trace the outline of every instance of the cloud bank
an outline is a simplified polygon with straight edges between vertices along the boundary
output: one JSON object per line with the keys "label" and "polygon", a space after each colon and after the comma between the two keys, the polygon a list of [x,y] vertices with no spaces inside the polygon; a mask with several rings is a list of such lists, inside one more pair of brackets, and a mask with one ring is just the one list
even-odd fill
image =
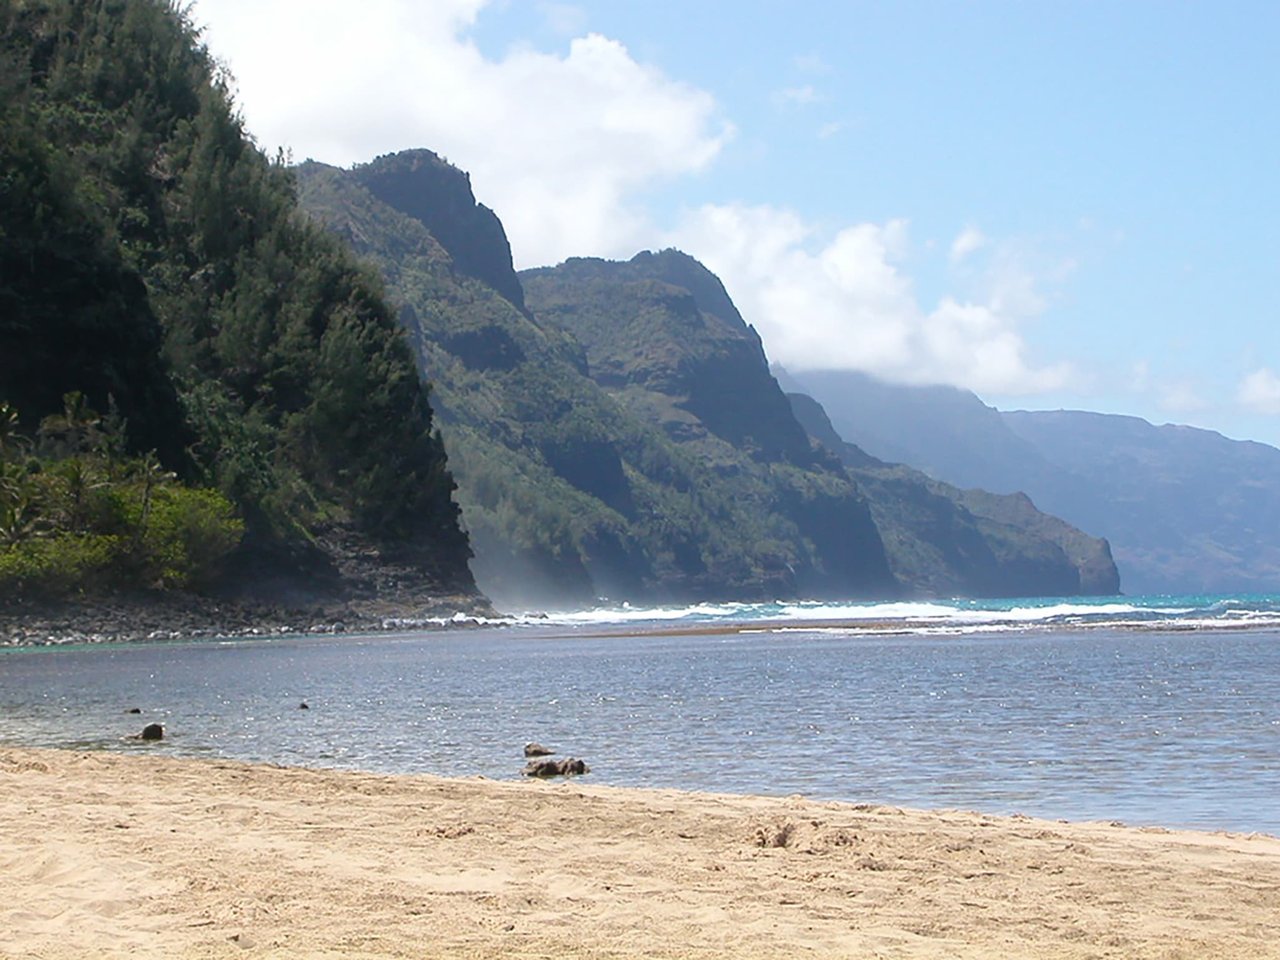
{"label": "cloud bank", "polygon": [[428,146],[469,172],[478,196],[502,216],[520,265],[553,263],[575,254],[629,255],[653,232],[639,195],[653,184],[706,170],[733,135],[711,95],[637,62],[621,43],[593,33],[573,40],[562,55],[517,48],[496,59],[487,58],[467,37],[485,0],[364,0],[357,9],[339,0],[199,0],[193,17],[206,26],[206,40],[232,71],[248,128],[268,151],[284,145],[299,160],[309,158],[345,166],[405,148]]}
{"label": "cloud bank", "polygon": [[1259,368],[1246,376],[1241,382],[1237,391],[1237,400],[1244,407],[1253,412],[1271,415],[1280,415],[1280,377],[1268,368]]}
{"label": "cloud bank", "polygon": [[[852,224],[823,236],[794,212],[769,206],[717,205],[687,211],[677,223],[656,224],[645,206],[646,190],[709,170],[732,141],[733,127],[722,116],[713,96],[636,60],[621,42],[593,33],[577,37],[559,54],[521,47],[488,57],[468,38],[487,0],[365,0],[356,12],[346,0],[198,0],[193,18],[207,26],[206,40],[232,71],[247,125],[268,151],[284,145],[297,160],[311,158],[345,166],[409,147],[430,147],[470,173],[478,198],[498,212],[507,230],[518,266],[554,263],[576,254],[627,258],[643,247],[679,245],[717,271],[749,321],[759,329],[771,358],[798,369],[851,368],[910,383],[945,383],[1004,394],[1029,394],[1061,387],[1071,375],[1068,367],[1032,365],[1018,325],[1045,309],[1029,274],[1014,264],[995,265],[984,277],[987,289],[977,296],[946,295],[923,307],[902,264],[909,242],[905,221]],[[951,265],[967,270],[991,242],[975,227],[966,227],[950,246]],[[543,4],[560,29],[580,29],[579,11],[562,4]],[[779,101],[799,107],[820,98],[808,84],[782,89]],[[821,74],[826,65],[804,61],[806,71]]]}
{"label": "cloud bank", "polygon": [[[943,383],[1002,394],[1029,394],[1061,388],[1072,376],[1065,364],[1040,367],[1031,364],[1017,325],[1045,307],[1035,290],[1033,278],[1004,258],[986,276],[987,295],[980,300],[945,296],[929,309],[921,305],[910,278],[899,267],[909,248],[908,224],[903,220],[848,226],[825,241],[796,213],[767,206],[708,206],[691,213],[671,238],[719,274],[744,315],[758,328],[771,359],[795,370],[858,369],[893,381],[921,384]],[[976,250],[975,231],[968,228],[952,245],[968,254]]]}

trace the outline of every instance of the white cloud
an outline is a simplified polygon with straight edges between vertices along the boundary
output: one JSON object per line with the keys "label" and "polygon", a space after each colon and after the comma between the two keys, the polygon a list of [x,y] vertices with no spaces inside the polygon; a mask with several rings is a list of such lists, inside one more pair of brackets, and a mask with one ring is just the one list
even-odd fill
{"label": "white cloud", "polygon": [[1151,372],[1149,360],[1140,359],[1131,364],[1128,389],[1135,393],[1145,393],[1151,386]]}
{"label": "white cloud", "polygon": [[[198,0],[194,18],[208,25],[207,40],[234,72],[247,125],[268,151],[284,144],[296,156],[345,165],[409,147],[428,146],[470,173],[478,199],[500,212],[519,266],[556,262],[570,255],[628,256],[664,235],[642,204],[652,187],[709,169],[733,134],[711,95],[637,61],[621,43],[595,33],[575,38],[557,54],[519,45],[496,57],[483,53],[468,35],[489,0],[364,0],[356,17],[348,0]],[[822,238],[795,213],[769,206],[721,205],[694,210],[665,239],[701,258],[721,276],[748,319],[758,327],[772,357],[796,368],[854,368],[911,383],[949,383],[1010,396],[1060,388],[1072,374],[1067,366],[1035,366],[1029,359],[1018,325],[1046,307],[1034,272],[996,245],[980,271],[968,271],[985,285],[975,293],[940,297],[932,307],[922,305],[901,265],[910,245],[905,221],[855,224]],[[574,6],[549,1],[538,8],[553,26],[578,27]],[[972,227],[951,245],[958,258],[968,257],[987,241]],[[803,84],[780,92],[784,102],[800,106],[821,99],[815,87]],[[813,75],[826,68],[815,60],[796,64]],[[829,123],[818,135],[830,136],[841,128]]]}
{"label": "white cloud", "polygon": [[1254,412],[1273,415],[1280,415],[1280,377],[1268,368],[1259,368],[1246,376],[1240,383],[1237,393],[1237,400],[1241,405]]}
{"label": "white cloud", "polygon": [[757,327],[772,359],[794,369],[860,369],[898,382],[950,384],[1002,394],[1030,394],[1061,388],[1073,375],[1066,365],[1038,367],[1031,364],[1018,325],[1027,317],[1016,312],[1034,299],[1009,278],[996,285],[989,301],[963,301],[947,295],[931,308],[921,306],[909,278],[898,267],[910,247],[906,221],[848,226],[824,242],[796,213],[769,206],[721,205],[693,210],[671,240],[704,262],[721,277],[747,320]]}
{"label": "white cloud", "polygon": [[833,72],[831,66],[820,56],[816,54],[807,54],[798,56],[793,59],[793,65],[800,72],[813,75],[827,75]]}
{"label": "white cloud", "polygon": [[558,2],[538,2],[538,9],[549,29],[558,35],[569,37],[577,35],[585,30],[588,22],[588,16],[585,10],[573,4]]}
{"label": "white cloud", "polygon": [[806,84],[801,86],[787,87],[774,91],[771,98],[776,105],[783,106],[805,106],[818,102],[823,99],[820,93],[811,85]]}
{"label": "white cloud", "polygon": [[554,262],[574,254],[629,255],[653,233],[636,195],[654,183],[707,169],[732,134],[712,96],[636,61],[621,43],[593,33],[573,40],[562,55],[515,48],[496,60],[485,56],[466,36],[487,0],[364,0],[355,17],[347,0],[312,0],[304,6],[290,0],[200,0],[194,12],[215,55],[226,60],[235,77],[246,125],[267,150],[286,145],[297,159],[312,158],[344,166],[408,147],[430,147],[469,172],[479,199],[500,212],[519,265]]}
{"label": "white cloud", "polygon": [[1195,384],[1188,380],[1176,380],[1161,387],[1159,391],[1159,402],[1162,410],[1169,413],[1182,415],[1200,412],[1206,409],[1208,405]]}
{"label": "white cloud", "polygon": [[827,140],[844,130],[845,124],[839,121],[833,121],[824,124],[818,128],[817,135],[820,140]]}
{"label": "white cloud", "polygon": [[950,248],[950,258],[953,263],[961,262],[971,254],[985,246],[987,242],[985,235],[976,227],[968,226],[957,235]]}

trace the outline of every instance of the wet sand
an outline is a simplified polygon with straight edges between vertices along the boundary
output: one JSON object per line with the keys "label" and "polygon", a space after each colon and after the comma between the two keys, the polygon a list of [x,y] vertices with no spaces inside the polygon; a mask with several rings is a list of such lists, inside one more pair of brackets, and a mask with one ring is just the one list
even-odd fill
{"label": "wet sand", "polygon": [[1271,837],[1168,831],[1097,823],[1073,824],[971,813],[592,786],[587,778],[564,782],[515,782],[374,775],[165,758],[160,744],[150,756],[0,749],[0,955],[7,957],[370,957],[490,958],[1037,957],[1280,958],[1280,840]]}

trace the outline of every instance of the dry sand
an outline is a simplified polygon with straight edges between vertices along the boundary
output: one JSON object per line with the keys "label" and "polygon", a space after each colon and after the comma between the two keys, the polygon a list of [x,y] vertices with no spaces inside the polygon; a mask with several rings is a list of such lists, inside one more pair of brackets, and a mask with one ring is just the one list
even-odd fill
{"label": "dry sand", "polygon": [[0,749],[0,955],[15,957],[735,957],[1148,957],[1153,958],[1280,957],[1280,840],[1271,837],[1181,832],[872,806],[599,787],[586,782],[503,782],[357,774],[165,758],[159,744],[150,756]]}

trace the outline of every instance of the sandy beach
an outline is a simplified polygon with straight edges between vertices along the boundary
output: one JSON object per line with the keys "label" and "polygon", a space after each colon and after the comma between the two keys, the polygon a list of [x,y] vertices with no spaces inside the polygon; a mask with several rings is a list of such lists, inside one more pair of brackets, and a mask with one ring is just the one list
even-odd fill
{"label": "sandy beach", "polygon": [[628,957],[1149,957],[1153,958],[1280,957],[1280,838],[1046,821],[971,813],[592,786],[589,781],[516,782],[377,775],[165,758],[159,745],[147,756],[4,748],[0,757],[0,954],[7,957],[260,957],[601,958]]}

